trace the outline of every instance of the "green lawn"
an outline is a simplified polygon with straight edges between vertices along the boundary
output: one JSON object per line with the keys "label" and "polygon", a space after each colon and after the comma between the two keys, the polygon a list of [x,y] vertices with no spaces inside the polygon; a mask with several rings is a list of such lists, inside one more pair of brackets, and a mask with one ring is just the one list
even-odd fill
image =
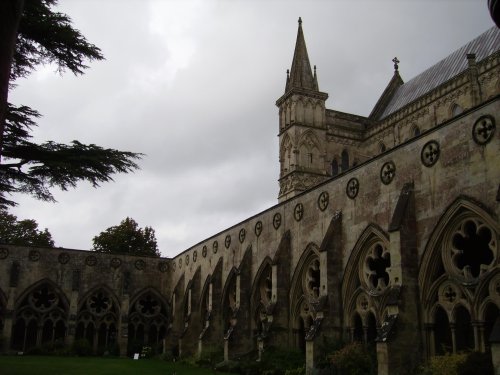
{"label": "green lawn", "polygon": [[109,375],[154,375],[158,374],[167,375],[172,375],[175,373],[178,375],[213,375],[214,371],[195,367],[179,363],[175,363],[152,359],[134,360],[126,358],[77,357],[33,356],[0,356],[0,375]]}

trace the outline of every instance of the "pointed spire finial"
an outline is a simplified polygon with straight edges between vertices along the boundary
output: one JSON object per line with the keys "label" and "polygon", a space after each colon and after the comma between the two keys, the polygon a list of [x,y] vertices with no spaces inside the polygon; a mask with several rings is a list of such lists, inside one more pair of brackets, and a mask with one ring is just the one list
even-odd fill
{"label": "pointed spire finial", "polygon": [[393,60],[392,58],[392,62],[394,63],[394,68],[395,72],[398,72],[398,65],[400,62],[396,56]]}
{"label": "pointed spire finial", "polygon": [[316,78],[316,65],[314,65],[314,75]]}
{"label": "pointed spire finial", "polygon": [[289,78],[289,71],[290,73],[289,69],[286,70],[287,76],[287,81]]}
{"label": "pointed spire finial", "polygon": [[298,22],[299,26],[303,25],[302,24],[302,20],[301,17],[299,17]]}

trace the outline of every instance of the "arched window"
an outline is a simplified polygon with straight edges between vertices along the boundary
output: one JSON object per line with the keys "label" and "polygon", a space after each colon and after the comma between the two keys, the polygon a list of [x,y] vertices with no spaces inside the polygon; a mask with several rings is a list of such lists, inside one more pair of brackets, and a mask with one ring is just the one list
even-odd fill
{"label": "arched window", "polygon": [[334,176],[338,175],[339,171],[339,168],[338,163],[336,159],[333,159],[331,165],[331,170],[332,176]]}
{"label": "arched window", "polygon": [[346,171],[349,167],[349,155],[347,151],[348,150],[343,150],[341,156],[341,166],[342,172]]}

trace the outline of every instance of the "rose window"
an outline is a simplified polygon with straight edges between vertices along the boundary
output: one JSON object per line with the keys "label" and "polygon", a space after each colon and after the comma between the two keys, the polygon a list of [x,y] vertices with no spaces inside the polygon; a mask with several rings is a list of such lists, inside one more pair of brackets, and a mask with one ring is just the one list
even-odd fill
{"label": "rose window", "polygon": [[494,237],[492,230],[480,222],[472,220],[465,220],[452,237],[451,255],[452,263],[466,279],[473,279],[477,278],[492,265],[495,259],[496,245],[495,235]]}
{"label": "rose window", "polygon": [[391,265],[390,262],[390,252],[380,243],[376,243],[370,250],[365,260],[365,274],[370,288],[380,291],[386,288],[389,283],[389,276],[388,269]]}
{"label": "rose window", "polygon": [[40,311],[46,311],[58,304],[58,298],[56,294],[47,287],[45,286],[36,290],[31,294],[30,298],[30,302],[32,306],[36,309]]}
{"label": "rose window", "polygon": [[151,296],[149,295],[144,298],[141,299],[137,302],[136,307],[139,312],[145,316],[150,317],[154,316],[160,313],[161,307],[159,302]]}
{"label": "rose window", "polygon": [[320,290],[320,263],[318,259],[314,259],[310,264],[306,271],[305,282],[305,287],[310,296],[315,298],[319,298]]}
{"label": "rose window", "polygon": [[101,315],[110,310],[112,303],[109,297],[108,297],[102,292],[98,292],[90,297],[87,303],[89,310],[93,313],[97,315]]}

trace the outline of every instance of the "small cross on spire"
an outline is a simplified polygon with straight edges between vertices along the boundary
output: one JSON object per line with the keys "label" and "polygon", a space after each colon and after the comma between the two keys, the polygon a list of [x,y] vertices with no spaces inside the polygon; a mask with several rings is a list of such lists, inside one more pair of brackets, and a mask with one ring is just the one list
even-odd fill
{"label": "small cross on spire", "polygon": [[300,16],[298,20],[299,26],[302,24],[302,20]]}
{"label": "small cross on spire", "polygon": [[393,60],[392,58],[392,62],[394,63],[394,69],[397,73],[398,69],[398,65],[400,62],[396,56]]}

